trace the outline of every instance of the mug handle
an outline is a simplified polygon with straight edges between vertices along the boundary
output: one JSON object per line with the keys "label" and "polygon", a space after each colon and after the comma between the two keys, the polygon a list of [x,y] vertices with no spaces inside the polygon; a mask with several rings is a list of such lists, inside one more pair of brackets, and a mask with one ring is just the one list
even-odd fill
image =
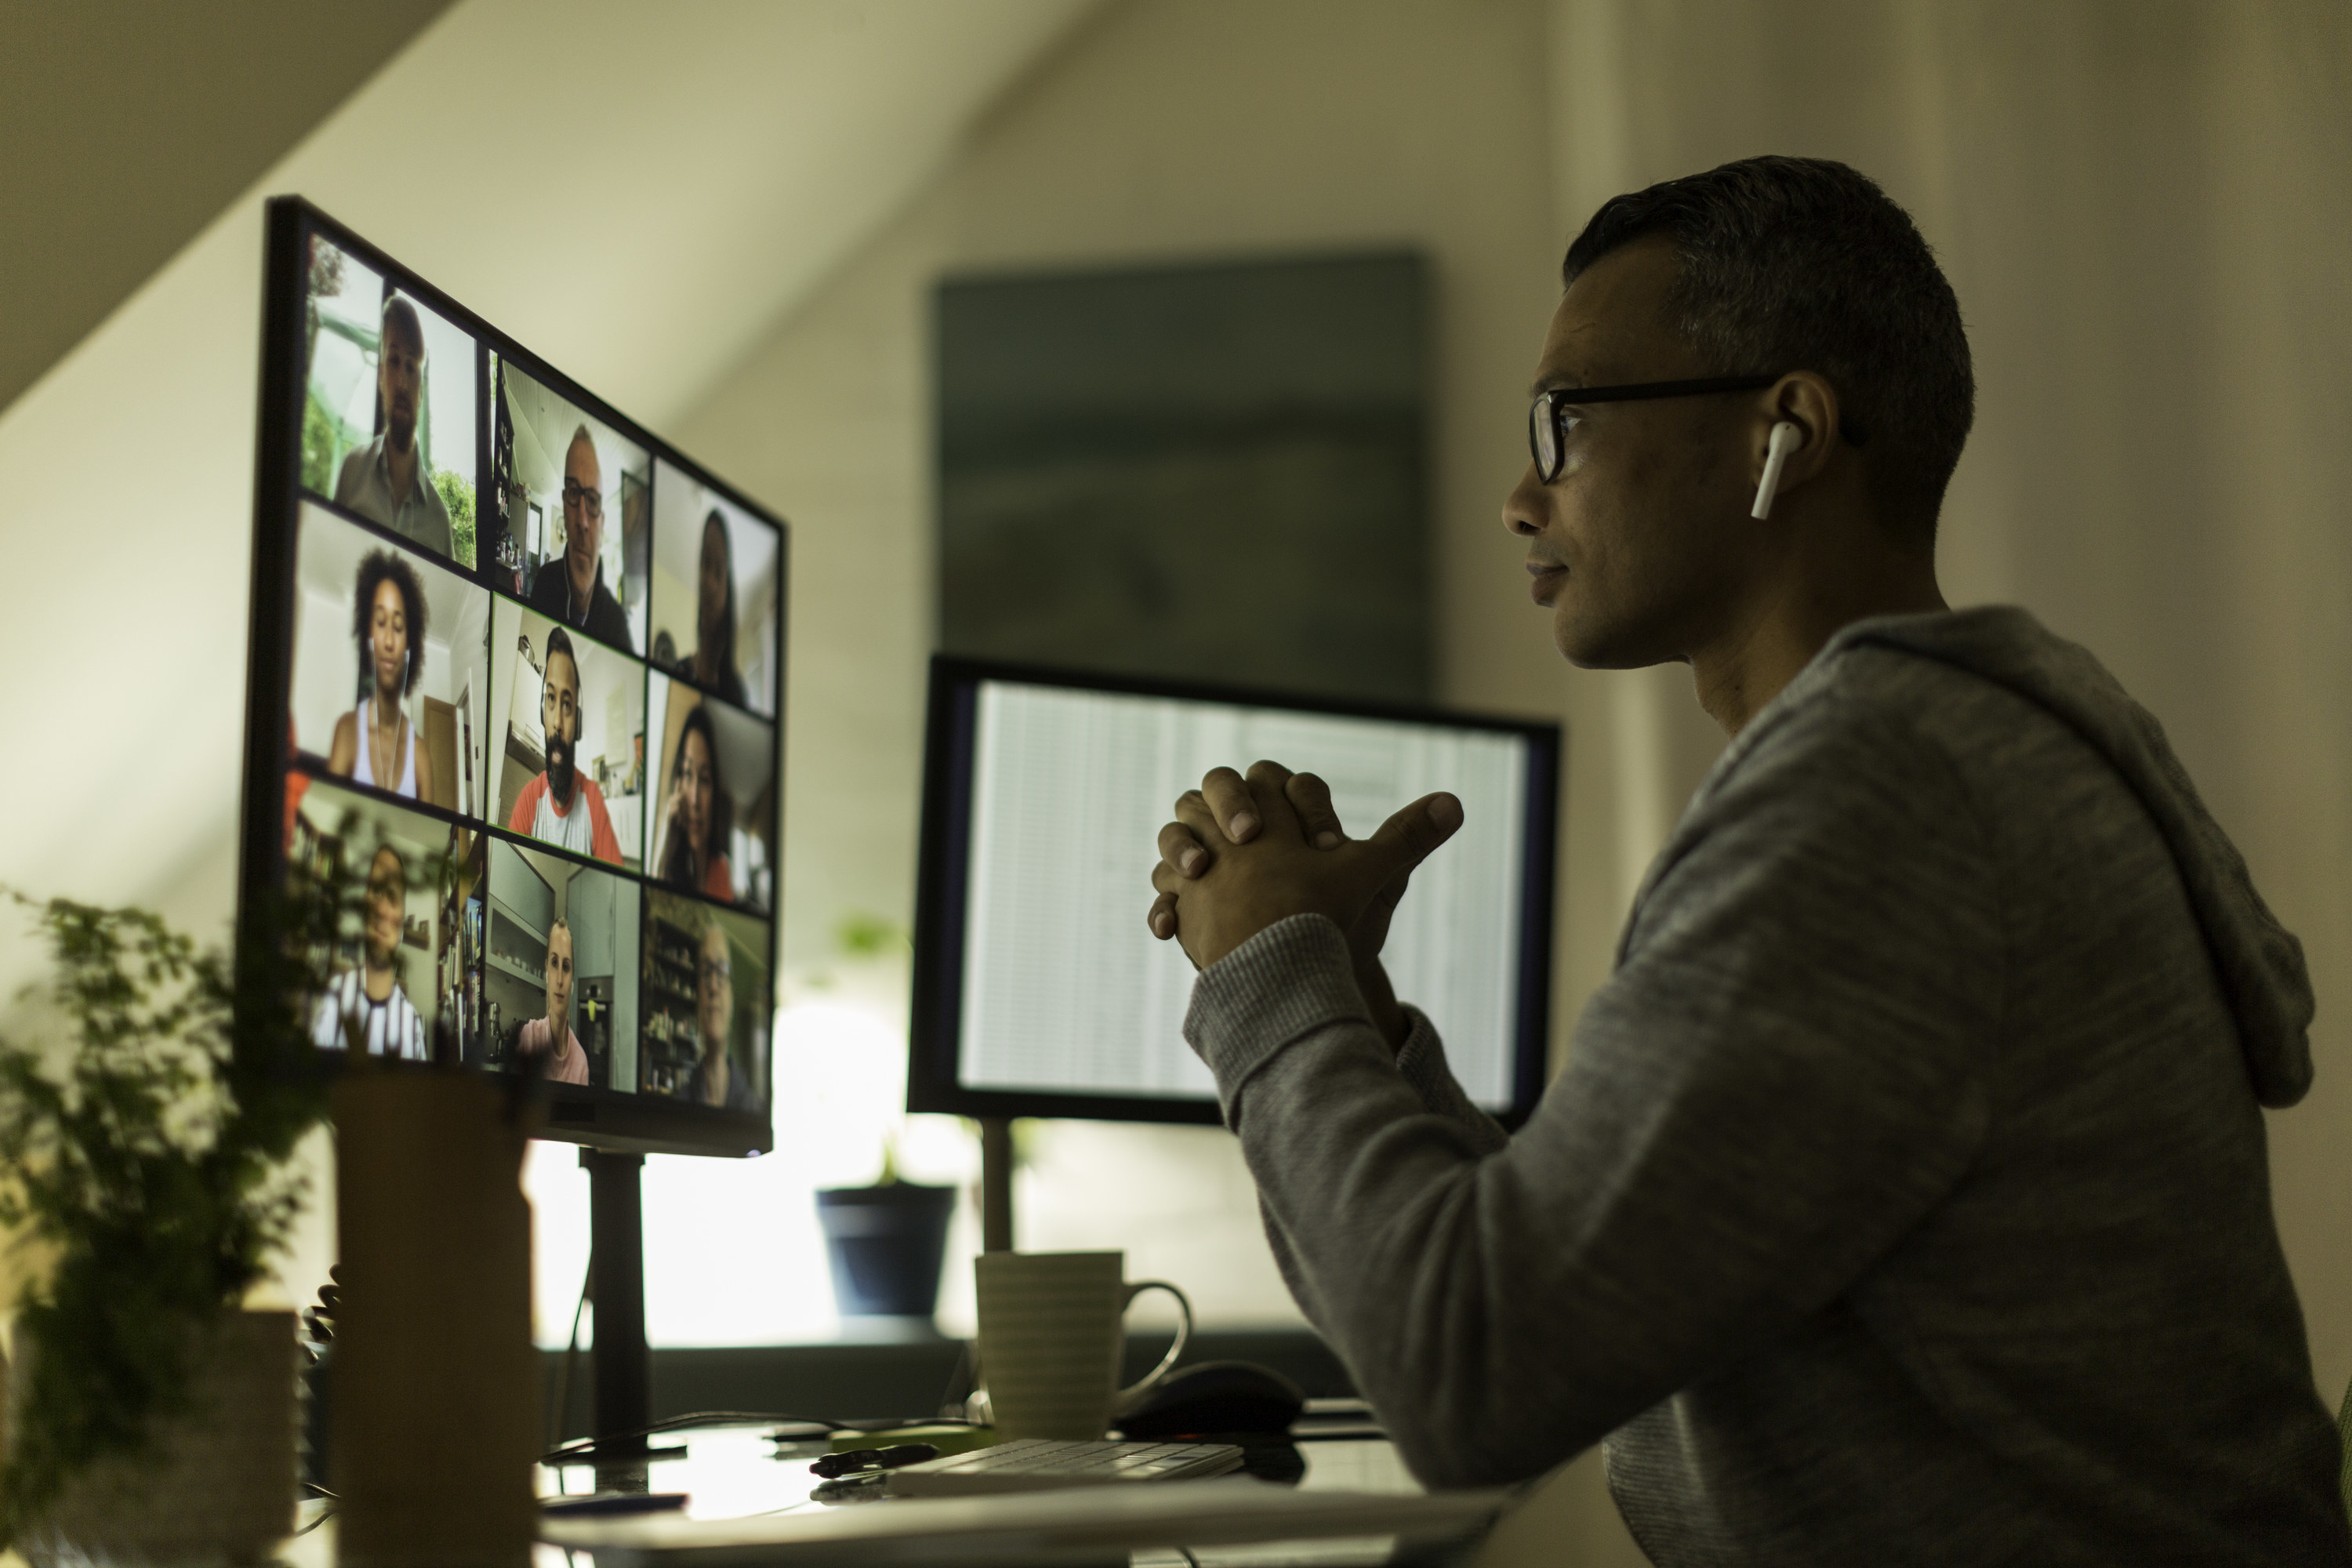
{"label": "mug handle", "polygon": [[1192,1329],[1192,1311],[1188,1299],[1178,1287],[1165,1280],[1148,1280],[1125,1284],[1121,1308],[1122,1315],[1139,1294],[1151,1289],[1164,1290],[1175,1299],[1180,1316],[1178,1330],[1169,1350],[1151,1371],[1133,1384],[1118,1392],[1114,1398],[1114,1410],[1120,1409],[1158,1384],[1173,1367],[1186,1346]]}

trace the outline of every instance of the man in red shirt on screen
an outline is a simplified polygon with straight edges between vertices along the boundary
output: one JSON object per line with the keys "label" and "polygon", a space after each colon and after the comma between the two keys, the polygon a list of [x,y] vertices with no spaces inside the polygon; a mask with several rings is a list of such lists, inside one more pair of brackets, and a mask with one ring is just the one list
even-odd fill
{"label": "man in red shirt on screen", "polygon": [[582,698],[580,667],[572,643],[562,627],[551,628],[542,674],[542,729],[545,743],[545,771],[524,786],[518,797],[509,823],[509,829],[581,854],[618,864],[623,854],[597,784],[577,769],[576,749],[581,729]]}

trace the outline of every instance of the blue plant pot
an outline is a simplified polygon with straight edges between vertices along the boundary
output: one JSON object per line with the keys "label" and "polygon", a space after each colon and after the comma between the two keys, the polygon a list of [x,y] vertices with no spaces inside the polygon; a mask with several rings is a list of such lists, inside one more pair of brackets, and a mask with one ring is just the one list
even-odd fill
{"label": "blue plant pot", "polygon": [[929,1319],[935,1310],[947,1232],[958,1189],[902,1182],[870,1187],[823,1190],[814,1194],[826,1241],[837,1308],[845,1317],[892,1316]]}

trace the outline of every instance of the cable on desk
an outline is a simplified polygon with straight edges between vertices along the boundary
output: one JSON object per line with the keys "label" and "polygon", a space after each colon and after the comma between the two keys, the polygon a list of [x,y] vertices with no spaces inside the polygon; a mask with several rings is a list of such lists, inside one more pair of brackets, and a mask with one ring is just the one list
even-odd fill
{"label": "cable on desk", "polygon": [[592,1247],[583,1273],[583,1279],[553,1396],[553,1409],[548,1421],[545,1440],[551,1447],[562,1446],[562,1433],[568,1419],[571,1391],[583,1318],[592,1293],[594,1276],[594,1255]]}

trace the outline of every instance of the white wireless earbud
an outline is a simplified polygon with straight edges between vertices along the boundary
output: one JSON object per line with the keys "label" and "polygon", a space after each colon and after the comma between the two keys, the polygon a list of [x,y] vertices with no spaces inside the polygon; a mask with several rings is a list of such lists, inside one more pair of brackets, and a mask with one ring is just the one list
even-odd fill
{"label": "white wireless earbud", "polygon": [[1768,439],[1768,454],[1751,513],[1755,520],[1768,520],[1775,500],[1785,458],[1802,440],[1802,433],[1796,424],[1783,421],[1772,426]]}

